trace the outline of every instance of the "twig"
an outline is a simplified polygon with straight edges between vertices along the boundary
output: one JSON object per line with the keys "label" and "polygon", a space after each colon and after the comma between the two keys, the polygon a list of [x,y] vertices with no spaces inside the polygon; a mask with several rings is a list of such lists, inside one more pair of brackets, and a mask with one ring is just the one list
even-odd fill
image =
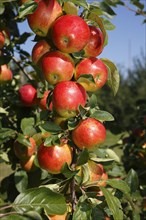
{"label": "twig", "polygon": [[16,211],[14,212],[4,213],[0,214],[0,218],[14,214],[18,214]]}

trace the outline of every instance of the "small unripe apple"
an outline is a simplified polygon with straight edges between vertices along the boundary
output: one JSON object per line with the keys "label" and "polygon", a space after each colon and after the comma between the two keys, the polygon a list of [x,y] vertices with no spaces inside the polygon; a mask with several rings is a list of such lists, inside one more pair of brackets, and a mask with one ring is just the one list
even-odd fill
{"label": "small unripe apple", "polygon": [[102,52],[103,48],[104,39],[103,41],[103,35],[99,28],[98,28],[94,26],[89,26],[90,30],[90,38],[88,42],[84,48],[83,51],[84,49],[84,56],[87,57],[95,57],[99,55]]}
{"label": "small unripe apple", "polygon": [[13,76],[13,74],[11,70],[10,70],[6,64],[2,65],[0,67],[0,83],[8,82],[8,81],[12,80]]}
{"label": "small unripe apple", "polygon": [[28,21],[28,23],[30,27],[35,34],[43,37],[47,36],[48,33],[52,25],[56,18],[57,19],[62,13],[62,9],[57,0],[34,0],[38,5],[36,9],[33,13],[28,15],[27,17]]}
{"label": "small unripe apple", "polygon": [[30,138],[28,137],[25,138],[28,139],[30,143],[28,146],[26,146],[21,143],[20,143],[16,140],[14,143],[14,152],[17,158],[22,159],[27,159],[31,157],[36,151],[36,145],[35,141],[31,136]]}
{"label": "small unripe apple", "polygon": [[40,99],[39,99],[38,103],[39,107],[43,110],[49,110],[47,109],[52,110],[53,106],[52,105],[52,101],[49,106],[48,108],[47,105],[47,99],[50,92],[50,90],[46,90],[48,91],[45,91],[42,98]]}
{"label": "small unripe apple", "polygon": [[40,65],[40,61],[43,55],[49,51],[50,51],[51,47],[46,40],[41,40],[37,42],[34,46],[32,50],[32,61],[34,64],[39,66]]}
{"label": "small unripe apple", "polygon": [[74,62],[70,55],[63,53],[59,51],[55,51],[53,52],[49,52],[45,54],[42,58],[41,65],[43,74],[47,81],[52,85],[54,85],[58,83],[58,82],[70,80],[73,76],[75,68],[74,67]]}
{"label": "small unripe apple", "polygon": [[80,122],[77,126],[72,132],[72,139],[74,143],[75,143],[77,147],[81,149],[86,148],[89,150],[91,150],[95,147],[98,147],[98,145],[104,142],[106,137],[106,130],[103,124],[99,121],[93,118],[87,118],[85,119],[80,121]]}
{"label": "small unripe apple", "polygon": [[5,42],[5,37],[2,31],[0,31],[0,48],[1,50],[4,46]]}
{"label": "small unripe apple", "polygon": [[39,147],[37,155],[38,159],[38,162],[41,168],[47,170],[49,173],[56,174],[60,173],[61,171],[62,166],[66,163],[69,165],[71,164],[72,160],[72,151],[70,146],[66,143],[61,143],[60,145],[44,146],[43,142]]}
{"label": "small unripe apple", "polygon": [[23,160],[20,160],[20,164],[23,170],[27,171],[25,172],[30,172],[35,170],[36,168],[35,164],[34,163],[35,155],[33,155],[27,159]]}
{"label": "small unripe apple", "polygon": [[20,87],[18,93],[19,91],[19,96],[22,103],[27,106],[32,106],[36,104],[37,100],[37,90],[30,84],[26,84]]}
{"label": "small unripe apple", "polygon": [[75,15],[71,15],[67,14],[69,15],[64,15],[59,17],[54,23],[52,27],[52,39],[56,47],[63,52],[69,53],[78,52],[83,49],[89,40],[90,38],[90,30],[86,22],[79,16]]}
{"label": "small unripe apple", "polygon": [[79,84],[73,81],[63,81],[65,82],[61,82],[56,85],[53,91],[52,99],[53,107],[55,110],[61,117],[68,118],[76,116],[78,113],[78,109],[80,105],[85,107],[87,96],[85,89]]}
{"label": "small unripe apple", "polygon": [[[75,79],[86,89],[86,91],[94,92],[98,89],[102,88],[105,84],[107,82],[108,76],[108,71],[106,65],[102,62],[103,61],[94,57],[89,57],[91,58],[85,58],[78,63],[76,67],[75,75]],[[91,81],[86,79],[84,76],[82,77],[83,74],[90,74],[93,76],[94,82]]]}

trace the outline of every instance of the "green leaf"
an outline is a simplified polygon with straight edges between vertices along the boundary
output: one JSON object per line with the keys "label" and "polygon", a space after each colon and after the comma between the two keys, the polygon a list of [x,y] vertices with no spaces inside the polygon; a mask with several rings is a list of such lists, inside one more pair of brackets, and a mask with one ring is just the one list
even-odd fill
{"label": "green leaf", "polygon": [[45,139],[44,144],[46,147],[49,147],[53,145],[60,144],[60,137],[59,139],[58,135],[51,135]]}
{"label": "green leaf", "polygon": [[114,119],[114,117],[108,112],[102,110],[96,109],[98,110],[93,111],[93,113],[91,113],[90,117],[91,117],[103,122],[104,121],[113,121]]}
{"label": "green leaf", "polygon": [[87,163],[87,162],[89,158],[89,153],[87,149],[82,149],[84,150],[80,153],[78,157],[77,166],[83,165],[83,164]]}
{"label": "green leaf", "polygon": [[75,171],[71,170],[67,163],[65,163],[62,168],[61,171],[61,172],[66,178],[70,178],[74,177],[77,173],[79,171]]}
{"label": "green leaf", "polygon": [[35,1],[31,0],[33,1],[29,1],[25,3],[20,6],[19,11],[18,18],[22,18],[29,14],[32,14],[36,9],[38,5]]}
{"label": "green leaf", "polygon": [[107,180],[107,184],[108,184],[114,188],[115,188],[126,194],[129,193],[130,193],[130,188],[126,182],[122,180],[110,179]]}
{"label": "green leaf", "polygon": [[64,10],[66,14],[69,14],[78,15],[78,9],[74,3],[72,2],[64,2],[63,10]]}
{"label": "green leaf", "polygon": [[143,10],[144,8],[144,4],[143,4],[138,0],[130,0],[130,3],[134,5],[140,9]]}
{"label": "green leaf", "polygon": [[11,58],[11,56],[6,55],[8,56],[4,55],[0,57],[0,65],[8,64],[10,62]]}
{"label": "green leaf", "polygon": [[76,117],[72,118],[69,118],[67,122],[67,126],[70,131],[76,129],[74,128],[78,125],[79,121],[78,118],[74,118]]}
{"label": "green leaf", "polygon": [[36,130],[34,128],[35,122],[34,118],[23,118],[21,121],[21,126],[20,124],[21,128],[21,129],[24,135],[28,135],[31,136],[36,133]]}
{"label": "green leaf", "polygon": [[115,16],[116,14],[113,10],[110,6],[108,6],[110,5],[105,2],[103,0],[100,4],[100,7],[102,10],[110,15]]}
{"label": "green leaf", "polygon": [[100,188],[103,193],[105,197],[105,199],[111,212],[113,216],[114,220],[123,220],[123,213],[121,209],[121,205],[120,200],[113,195],[109,190],[104,187],[100,187]]}
{"label": "green leaf", "polygon": [[137,192],[135,191],[138,189],[139,185],[139,180],[137,174],[135,170],[131,169],[128,173],[126,179],[125,180],[126,182],[129,186],[131,190],[131,193]]}
{"label": "green leaf", "polygon": [[110,149],[106,149],[106,153],[108,154],[109,158],[110,158],[119,163],[120,163],[120,159],[118,155],[112,150]]}
{"label": "green leaf", "polygon": [[51,215],[56,214],[61,215],[65,213],[67,209],[66,202],[64,196],[49,189],[44,187],[40,187],[42,188],[35,188],[27,190],[23,193],[20,193],[16,198],[13,204],[12,204],[14,209],[18,212],[23,213],[25,213],[29,211],[35,211],[39,212],[44,209],[44,210],[46,213]]}
{"label": "green leaf", "polygon": [[72,0],[72,2],[78,6],[80,6],[86,9],[89,9],[89,6],[86,0]]}
{"label": "green leaf", "polygon": [[104,28],[107,30],[114,30],[115,29],[115,25],[114,25],[108,20],[104,18],[102,18],[103,24],[104,24]]}
{"label": "green leaf", "polygon": [[28,33],[26,32],[22,34],[16,41],[17,44],[24,44],[29,37],[33,35],[32,33]]}
{"label": "green leaf", "polygon": [[27,147],[30,146],[30,142],[29,139],[27,139],[24,135],[19,133],[17,139],[16,140],[20,143]]}
{"label": "green leaf", "polygon": [[5,9],[5,7],[3,3],[1,1],[0,6],[0,15],[2,15],[4,13]]}
{"label": "green leaf", "polygon": [[97,109],[97,96],[93,93],[89,99],[88,104],[88,105],[91,109],[96,107]]}
{"label": "green leaf", "polygon": [[[18,214],[14,214],[12,215],[13,214],[0,218],[3,220],[28,220],[28,217],[27,219],[27,217],[22,216]],[[34,219],[30,219],[29,220],[31,220],[35,220]]]}
{"label": "green leaf", "polygon": [[109,71],[108,70],[109,76],[108,74],[108,79],[107,83],[108,85],[112,90],[114,95],[116,95],[117,92],[119,88],[120,78],[119,72],[118,72],[117,68],[113,62],[108,59],[103,58],[101,59],[107,67]]}
{"label": "green leaf", "polygon": [[1,128],[0,131],[0,144],[7,142],[8,140],[15,137],[16,135],[16,131],[12,129],[8,128]]}
{"label": "green leaf", "polygon": [[17,192],[22,192],[26,190],[28,185],[28,177],[26,172],[22,170],[19,170],[15,172],[14,174],[14,178],[16,189],[19,191]]}
{"label": "green leaf", "polygon": [[62,131],[62,128],[58,125],[50,121],[48,122],[46,122],[40,126],[40,127],[49,132],[53,133],[57,133]]}
{"label": "green leaf", "polygon": [[113,162],[115,160],[107,158],[103,158],[93,157],[91,155],[90,160],[91,160],[97,163],[102,163]]}

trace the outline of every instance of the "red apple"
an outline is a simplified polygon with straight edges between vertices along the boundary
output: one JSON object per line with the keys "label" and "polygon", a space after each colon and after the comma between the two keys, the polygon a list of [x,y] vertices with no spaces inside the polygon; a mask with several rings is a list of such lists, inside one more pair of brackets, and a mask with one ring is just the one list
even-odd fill
{"label": "red apple", "polygon": [[29,106],[35,105],[37,100],[37,90],[30,84],[26,84],[20,87],[18,92],[19,92],[20,99],[24,105]]}
{"label": "red apple", "polygon": [[16,140],[14,143],[14,152],[17,158],[22,159],[27,159],[31,157],[36,151],[36,144],[35,140],[31,137],[30,138],[28,137],[25,138],[28,139],[30,143],[30,145],[26,146],[20,143]]}
{"label": "red apple", "polygon": [[11,70],[10,70],[6,64],[2,65],[0,67],[0,83],[1,83],[4,82],[2,83],[12,80],[13,76],[13,74]]}
{"label": "red apple", "polygon": [[90,31],[89,27],[85,21],[80,17],[76,15],[71,15],[67,14],[69,15],[64,15],[58,18],[54,23],[52,29],[52,39],[56,47],[63,52],[69,53],[78,52],[83,49],[89,40],[90,36]]}
{"label": "red apple", "polygon": [[68,118],[76,116],[78,112],[78,109],[79,105],[85,106],[86,102],[87,96],[85,89],[79,84],[73,81],[63,81],[65,82],[61,82],[56,85],[53,91],[52,99],[53,107],[55,110],[61,117]]}
{"label": "red apple", "polygon": [[70,55],[63,53],[59,51],[55,51],[53,52],[49,52],[45,54],[42,58],[41,65],[44,76],[48,82],[52,85],[53,85],[59,82],[69,80],[73,77],[74,71],[74,62],[71,57]]}
{"label": "red apple", "polygon": [[27,159],[23,160],[20,160],[20,164],[23,170],[25,170],[27,172],[33,171],[37,168],[36,167],[34,163],[35,155],[33,155]]}
{"label": "red apple", "polygon": [[[108,77],[108,71],[106,66],[101,60],[94,57],[89,57],[91,58],[86,58],[82,60],[78,63],[76,67],[75,78],[86,90],[87,91],[94,92],[98,89],[99,89],[104,86],[107,81]],[[94,82],[91,81],[84,77],[81,76],[84,74],[90,74],[93,76]]]}
{"label": "red apple", "polygon": [[83,49],[85,53],[84,56],[89,57],[95,57],[97,56],[102,52],[103,48],[104,38],[103,40],[103,35],[99,28],[98,28],[94,26],[89,26],[90,30],[90,38],[88,42],[84,48],[85,49]]}
{"label": "red apple", "polygon": [[75,143],[77,147],[81,149],[86,148],[90,150],[91,148],[91,150],[95,147],[96,147],[100,144],[104,142],[106,137],[106,130],[103,124],[99,121],[93,118],[87,118],[85,119],[80,121],[80,122],[77,126],[72,132],[72,139],[74,143]]}
{"label": "red apple", "polygon": [[46,146],[45,147],[43,143],[39,147],[37,155],[38,157],[38,162],[41,168],[44,169],[53,174],[57,174],[61,172],[62,165],[63,166],[66,162],[69,166],[71,164],[72,160],[72,152],[71,148],[67,143],[63,143],[59,145]]}
{"label": "red apple", "polygon": [[50,46],[47,42],[46,40],[41,40],[37,42],[34,46],[32,50],[32,61],[35,65],[39,65],[41,59],[43,55],[49,51],[50,51],[51,47]]}
{"label": "red apple", "polygon": [[51,27],[53,22],[62,14],[62,9],[57,0],[33,0],[38,4],[37,8],[33,13],[28,15],[28,23],[33,32],[37,35],[42,36],[47,36],[48,32]]}
{"label": "red apple", "polygon": [[5,36],[1,30],[0,33],[0,48],[1,50],[4,46],[5,42]]}
{"label": "red apple", "polygon": [[49,107],[47,107],[47,99],[50,92],[50,90],[48,90],[44,92],[43,96],[39,101],[38,103],[40,108],[43,110],[49,110],[47,109],[52,110],[52,102],[51,102]]}

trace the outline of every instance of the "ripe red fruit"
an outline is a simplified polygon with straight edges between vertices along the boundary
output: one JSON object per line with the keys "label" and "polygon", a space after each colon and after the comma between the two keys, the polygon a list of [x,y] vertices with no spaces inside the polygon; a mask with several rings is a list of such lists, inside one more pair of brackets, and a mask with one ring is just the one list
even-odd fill
{"label": "ripe red fruit", "polygon": [[58,114],[59,115],[62,117],[67,118],[73,117],[78,114],[78,109],[79,105],[85,106],[86,102],[87,96],[85,89],[79,84],[73,81],[63,81],[65,82],[61,82],[56,85],[53,91],[52,99],[53,107]]}
{"label": "ripe red fruit", "polygon": [[[86,58],[82,60],[78,63],[76,67],[75,78],[77,80],[79,79],[79,82],[86,90],[87,91],[94,92],[98,89],[102,88],[105,84],[107,82],[108,76],[108,71],[106,65],[102,62],[103,61],[94,57],[89,57],[91,58]],[[93,82],[89,80],[84,77],[81,76],[84,74],[90,74],[93,76],[94,80],[94,82]],[[82,77],[83,78],[78,79],[80,78],[78,77]]]}
{"label": "ripe red fruit", "polygon": [[37,98],[37,90],[30,84],[26,84],[22,86],[21,86],[18,92],[19,92],[20,99],[24,105],[28,106],[32,106],[32,105],[36,104]]}
{"label": "ripe red fruit", "polygon": [[1,50],[4,46],[5,42],[5,36],[1,30],[0,33],[0,48]]}
{"label": "ripe red fruit", "polygon": [[99,55],[102,52],[103,48],[104,39],[103,41],[103,35],[99,28],[98,28],[94,26],[89,26],[90,30],[90,38],[88,42],[84,48],[84,52],[85,52],[84,56],[89,57],[95,57]]}
{"label": "ripe red fruit", "polygon": [[55,0],[33,0],[38,4],[37,8],[33,13],[28,15],[28,23],[33,32],[37,35],[42,36],[47,36],[48,32],[52,25],[52,24],[55,20],[57,18],[62,14],[62,9],[58,2]]}
{"label": "ripe red fruit", "polygon": [[86,22],[80,17],[76,15],[63,15],[54,22],[52,29],[52,39],[56,47],[63,52],[70,53],[77,52],[83,49],[89,40],[90,36],[90,30]]}
{"label": "ripe red fruit", "polygon": [[12,80],[13,76],[13,74],[11,70],[10,70],[6,64],[2,65],[0,67],[0,83],[5,82]]}
{"label": "ripe red fruit", "polygon": [[49,51],[50,51],[51,47],[50,46],[47,42],[48,41],[42,40],[41,40],[37,42],[34,46],[32,50],[32,61],[35,65],[39,65],[41,59],[43,55]]}
{"label": "ripe red fruit", "polygon": [[14,143],[14,152],[17,158],[22,159],[27,159],[29,158],[35,153],[36,149],[36,144],[35,140],[31,137],[30,138],[26,137],[26,139],[28,139],[30,143],[30,145],[26,146],[20,143],[16,140]]}
{"label": "ripe red fruit", "polygon": [[68,144],[64,143],[60,144],[60,145],[44,146],[43,142],[39,147],[37,155],[38,157],[38,162],[41,168],[44,169],[53,174],[57,174],[61,172],[62,165],[63,166],[66,162],[69,166],[71,164],[72,160],[72,152],[71,148]]}
{"label": "ripe red fruit", "polygon": [[23,170],[25,170],[27,172],[33,171],[37,168],[36,167],[34,163],[35,155],[33,155],[27,159],[23,160],[20,160],[20,164]]}
{"label": "ripe red fruit", "polygon": [[53,52],[49,52],[44,55],[42,59],[41,65],[42,69],[42,71],[47,81],[52,85],[53,85],[59,82],[69,80],[73,77],[74,71],[74,62],[70,56],[70,55],[63,53],[59,51],[55,51]]}
{"label": "ripe red fruit", "polygon": [[89,118],[82,120],[79,124],[72,132],[72,139],[74,143],[75,143],[77,147],[81,149],[86,148],[90,150],[91,148],[91,150],[98,145],[104,142],[106,137],[106,130],[103,124],[99,121],[93,118]]}
{"label": "ripe red fruit", "polygon": [[51,102],[49,107],[47,107],[47,99],[50,92],[50,90],[48,90],[44,92],[43,96],[39,101],[38,103],[40,108],[43,110],[48,110],[46,109],[52,110],[52,102]]}

